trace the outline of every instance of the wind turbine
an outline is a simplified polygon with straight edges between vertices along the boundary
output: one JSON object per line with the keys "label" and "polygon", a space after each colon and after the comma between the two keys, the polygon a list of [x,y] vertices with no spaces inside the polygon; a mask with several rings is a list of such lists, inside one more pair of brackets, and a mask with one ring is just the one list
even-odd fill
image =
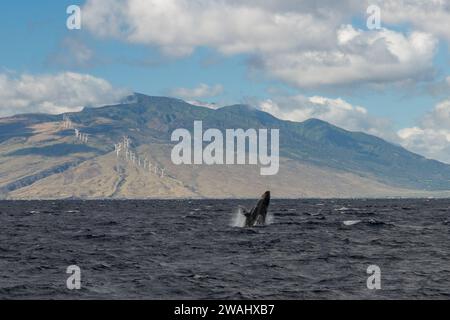
{"label": "wind turbine", "polygon": [[119,157],[120,153],[122,149],[122,148],[121,144],[117,144],[113,145],[115,146],[115,151],[117,155],[117,157]]}

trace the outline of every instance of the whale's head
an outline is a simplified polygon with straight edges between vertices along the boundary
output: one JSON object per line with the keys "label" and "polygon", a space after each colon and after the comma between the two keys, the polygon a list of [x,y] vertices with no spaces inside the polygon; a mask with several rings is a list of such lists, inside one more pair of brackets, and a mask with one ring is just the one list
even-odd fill
{"label": "whale's head", "polygon": [[262,198],[264,201],[264,205],[267,206],[269,205],[270,201],[271,195],[270,191],[266,191],[262,196]]}

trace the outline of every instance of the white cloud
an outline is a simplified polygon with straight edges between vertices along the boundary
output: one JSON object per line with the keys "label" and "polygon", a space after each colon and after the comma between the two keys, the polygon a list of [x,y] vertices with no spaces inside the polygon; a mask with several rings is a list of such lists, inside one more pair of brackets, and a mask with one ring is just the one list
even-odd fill
{"label": "white cloud", "polygon": [[255,66],[264,70],[270,76],[299,87],[311,87],[325,85],[337,85],[373,83],[388,83],[428,79],[432,73],[432,62],[437,43],[437,39],[428,32],[413,32],[406,34],[385,29],[379,31],[357,30],[348,24],[355,15],[365,17],[367,2],[350,0],[336,1],[279,0],[246,1],[200,0],[126,0],[112,3],[106,0],[88,0],[83,10],[84,23],[91,32],[99,36],[117,38],[127,42],[159,47],[166,55],[178,56],[189,55],[197,48],[205,46],[215,49],[225,55],[249,54],[255,57]]}
{"label": "white cloud", "polygon": [[336,99],[332,99],[318,96],[308,97],[298,95],[296,96],[278,97],[262,101],[259,106],[260,110],[270,113],[280,119],[301,122],[313,118],[323,120],[350,131],[360,131],[379,136],[392,141],[395,137],[389,120],[383,118],[379,118],[369,114],[366,109],[360,106],[354,106],[340,98]]}
{"label": "white cloud", "polygon": [[219,84],[212,86],[205,84],[201,84],[194,88],[178,88],[171,90],[171,95],[184,99],[196,99],[208,97],[214,97],[222,94],[224,90],[223,86]]}
{"label": "white cloud", "polygon": [[130,93],[128,90],[113,87],[110,83],[103,79],[84,74],[66,72],[53,75],[49,74],[41,75],[31,75],[27,74],[17,75],[10,73],[6,73],[0,74],[0,116],[10,116],[15,114],[28,113],[46,113],[57,114],[74,111],[79,111],[85,106],[97,106],[111,103],[115,103]]}
{"label": "white cloud", "polygon": [[450,100],[446,100],[436,105],[433,111],[425,115],[418,125],[414,127],[406,128],[399,130],[398,135],[403,146],[413,151],[426,156],[430,158],[439,160],[445,162],[450,163]]}
{"label": "white cloud", "polygon": [[300,122],[313,118],[325,121],[350,131],[360,131],[383,138],[393,143],[399,144],[411,151],[431,159],[435,159],[443,162],[450,163],[450,98],[436,105],[433,111],[423,116],[416,126],[404,128],[396,132],[390,120],[372,115],[364,107],[353,105],[340,98],[334,99],[319,96],[307,97],[299,95],[296,96],[280,96],[262,101],[258,104],[260,109],[284,120]]}
{"label": "white cloud", "polygon": [[376,3],[380,6],[382,15],[382,21],[389,24],[408,23],[418,29],[435,35],[448,41],[450,41],[450,2],[446,0],[376,0]]}
{"label": "white cloud", "polygon": [[351,25],[341,26],[337,33],[338,43],[336,48],[326,51],[307,51],[291,52],[267,56],[262,61],[263,68],[272,73],[278,78],[299,87],[313,87],[321,85],[341,85],[361,83],[373,83],[377,84],[427,80],[433,75],[433,57],[438,43],[434,37],[427,33],[414,32],[406,36],[400,33],[385,29],[375,32],[367,32],[360,30],[355,30]]}
{"label": "white cloud", "polygon": [[206,108],[211,109],[218,109],[222,107],[224,107],[220,104],[219,104],[212,102],[207,102],[196,100],[187,100],[186,102],[192,105]]}
{"label": "white cloud", "polygon": [[133,43],[140,43],[158,46],[168,54],[177,55],[190,54],[196,47],[206,45],[211,46],[226,54],[247,53],[252,53],[256,51],[277,51],[296,48],[300,42],[309,46],[320,47],[326,46],[326,39],[327,35],[333,38],[333,31],[328,29],[330,16],[320,19],[306,11],[305,13],[289,10],[279,10],[278,7],[287,2],[282,0],[280,4],[269,1],[243,3],[239,1],[228,1],[206,0],[201,1],[179,0],[131,0],[116,2],[111,6],[109,0],[89,0],[83,10],[84,22],[91,31],[101,36],[111,36],[120,38]]}
{"label": "white cloud", "polygon": [[325,121],[350,131],[360,131],[383,138],[393,143],[399,144],[411,151],[431,159],[435,159],[443,162],[450,163],[450,100],[446,100],[436,105],[432,112],[426,114],[416,126],[404,128],[396,132],[390,120],[372,115],[364,107],[353,105],[340,98],[334,99],[319,96],[307,97],[298,94],[297,96],[280,96],[262,101],[258,104],[260,109],[284,120],[300,122],[313,118]]}

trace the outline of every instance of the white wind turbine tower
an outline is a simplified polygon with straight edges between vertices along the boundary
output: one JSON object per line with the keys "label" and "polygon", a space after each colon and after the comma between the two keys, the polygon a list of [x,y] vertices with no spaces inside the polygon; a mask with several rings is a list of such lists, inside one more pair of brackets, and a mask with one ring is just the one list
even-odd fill
{"label": "white wind turbine tower", "polygon": [[125,148],[128,149],[129,149],[131,141],[131,139],[129,137],[125,136],[123,138],[123,143]]}
{"label": "white wind turbine tower", "polygon": [[144,158],[143,161],[143,169],[146,169],[147,163],[147,158]]}
{"label": "white wind turbine tower", "polygon": [[68,129],[70,128],[70,120],[68,116],[64,115],[63,116],[63,128]]}
{"label": "white wind turbine tower", "polygon": [[121,144],[116,144],[114,145],[115,149],[115,150],[117,157],[118,158],[120,154],[122,148]]}

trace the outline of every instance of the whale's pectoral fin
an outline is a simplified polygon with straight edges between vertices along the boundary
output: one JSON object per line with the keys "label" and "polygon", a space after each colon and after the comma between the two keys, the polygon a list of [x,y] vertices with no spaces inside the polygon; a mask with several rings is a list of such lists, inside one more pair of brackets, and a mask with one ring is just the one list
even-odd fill
{"label": "whale's pectoral fin", "polygon": [[245,210],[244,212],[244,216],[248,218],[251,218],[252,217],[254,213],[254,209],[253,209],[249,211]]}
{"label": "whale's pectoral fin", "polygon": [[241,214],[247,217],[249,216],[251,212],[248,211],[245,207],[241,206],[239,206],[240,212]]}

